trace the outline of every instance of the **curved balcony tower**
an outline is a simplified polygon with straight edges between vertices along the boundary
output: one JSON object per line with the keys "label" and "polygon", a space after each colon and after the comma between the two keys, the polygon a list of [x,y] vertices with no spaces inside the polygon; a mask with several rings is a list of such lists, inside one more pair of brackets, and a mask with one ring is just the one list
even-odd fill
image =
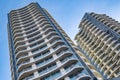
{"label": "curved balcony tower", "polygon": [[75,38],[78,46],[80,50],[84,53],[89,60],[96,68],[101,74],[103,77],[108,78],[112,78],[120,76],[120,23],[116,21],[108,16],[104,14],[98,14],[91,12],[93,13],[86,13],[83,18],[79,26],[79,31]]}
{"label": "curved balcony tower", "polygon": [[[96,77],[94,74],[93,75],[91,70],[95,71],[94,68],[85,57],[74,44],[71,40],[67,35],[56,22],[46,10],[40,7],[38,3],[32,3],[20,9],[14,10],[11,11],[8,15],[8,30],[10,57],[12,80],[93,80],[102,79],[100,74],[96,72],[96,74],[100,77]],[[81,57],[78,56],[77,53],[80,53]],[[90,71],[90,67],[92,68]]]}

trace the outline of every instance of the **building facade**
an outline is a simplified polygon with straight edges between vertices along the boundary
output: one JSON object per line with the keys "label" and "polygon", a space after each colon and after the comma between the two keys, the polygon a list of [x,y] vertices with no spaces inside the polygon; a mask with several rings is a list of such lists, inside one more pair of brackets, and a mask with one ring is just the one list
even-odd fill
{"label": "building facade", "polygon": [[104,14],[98,14],[91,12],[93,13],[86,13],[82,19],[82,20],[79,26],[79,31],[75,38],[78,46],[79,48],[89,60],[96,68],[101,74],[104,78],[111,78],[120,76],[120,23],[116,21],[108,16]]}
{"label": "building facade", "polygon": [[[9,44],[10,58],[11,72],[12,76],[12,80],[98,80],[96,79],[102,80],[101,76],[94,68],[86,58],[74,44],[71,40],[67,35],[56,22],[46,10],[40,7],[38,3],[32,3],[22,8],[16,10],[12,10],[8,15],[8,32]],[[79,53],[80,57],[76,54]],[[93,74],[96,73],[96,75]]]}

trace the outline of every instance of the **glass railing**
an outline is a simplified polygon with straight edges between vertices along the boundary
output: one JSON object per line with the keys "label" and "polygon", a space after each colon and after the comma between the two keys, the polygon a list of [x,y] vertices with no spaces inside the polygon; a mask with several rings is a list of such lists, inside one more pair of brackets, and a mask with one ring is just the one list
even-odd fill
{"label": "glass railing", "polygon": [[40,72],[39,75],[41,75],[52,70],[58,66],[56,65],[55,65],[51,67],[46,69],[45,70]]}
{"label": "glass railing", "polygon": [[41,33],[39,31],[38,29],[37,31],[33,32],[26,36],[29,40],[30,39],[35,36]]}
{"label": "glass railing", "polygon": [[31,46],[30,47],[30,48],[34,48],[39,46],[45,43],[44,41],[42,42],[35,43]]}
{"label": "glass railing", "polygon": [[39,49],[31,52],[34,54],[36,54],[36,53],[43,50],[47,48],[47,46],[45,46],[41,48],[37,48]]}
{"label": "glass railing", "polygon": [[37,35],[37,36],[30,38],[28,39],[30,40],[28,40],[30,44],[34,43],[34,42],[42,39],[42,36],[41,35]]}
{"label": "glass railing", "polygon": [[52,58],[48,59],[50,60],[44,61],[42,62],[37,64],[36,66],[39,67],[40,66],[48,63],[52,60],[54,59]]}
{"label": "glass railing", "polygon": [[36,60],[44,57],[50,53],[51,52],[47,52],[43,55],[41,55],[34,58]]}

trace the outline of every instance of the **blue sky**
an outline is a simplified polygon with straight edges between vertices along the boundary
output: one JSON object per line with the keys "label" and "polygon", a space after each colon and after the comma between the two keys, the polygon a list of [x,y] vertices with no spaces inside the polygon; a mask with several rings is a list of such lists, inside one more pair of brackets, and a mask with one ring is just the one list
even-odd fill
{"label": "blue sky", "polygon": [[0,0],[0,39],[1,37],[0,42],[0,80],[11,80],[10,71],[9,54],[8,44],[7,27],[7,12],[8,14],[10,10],[17,9],[23,7],[31,2],[37,2],[44,8],[48,10],[48,11],[59,24],[66,32],[71,38],[73,41],[75,35],[78,31],[78,26],[80,22],[80,21],[83,16],[85,12],[94,12],[99,13],[106,14],[110,16],[119,21],[120,21],[120,0]]}

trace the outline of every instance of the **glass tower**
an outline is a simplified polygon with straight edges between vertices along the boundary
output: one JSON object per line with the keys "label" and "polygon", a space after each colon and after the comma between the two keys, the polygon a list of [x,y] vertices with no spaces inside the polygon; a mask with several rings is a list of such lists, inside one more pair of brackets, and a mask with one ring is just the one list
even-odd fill
{"label": "glass tower", "polygon": [[[40,7],[38,3],[32,3],[22,8],[16,10],[12,10],[8,15],[8,29],[9,45],[10,57],[12,80],[93,80],[102,79],[98,72],[95,72],[100,76],[96,78],[96,77],[92,72],[91,70],[96,70],[89,68],[90,64],[92,66],[88,61],[84,62],[84,60],[87,60],[81,53],[71,40],[67,35],[56,22],[46,10]],[[77,53],[81,54],[81,57],[78,56]]]}
{"label": "glass tower", "polygon": [[79,26],[79,31],[75,38],[78,46],[79,48],[86,56],[101,74],[104,78],[111,78],[120,76],[120,23],[116,21],[108,16],[104,14],[98,14],[91,12],[93,13],[86,13],[83,18]]}

